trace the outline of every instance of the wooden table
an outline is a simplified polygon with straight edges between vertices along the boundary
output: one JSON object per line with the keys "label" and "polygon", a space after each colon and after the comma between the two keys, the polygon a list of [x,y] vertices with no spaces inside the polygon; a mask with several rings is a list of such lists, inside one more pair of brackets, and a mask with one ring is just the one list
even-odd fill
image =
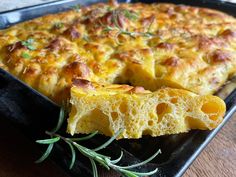
{"label": "wooden table", "polygon": [[[35,143],[31,142],[25,138],[22,134],[8,123],[0,119],[0,143],[1,141],[0,150],[0,177],[55,177],[64,177],[66,176],[56,165],[49,161],[41,164],[34,164],[34,160],[38,158],[41,155],[36,151]],[[220,132],[207,147],[195,161],[192,165],[186,172],[184,176],[185,177],[231,177],[236,176],[236,114],[223,128]],[[113,173],[107,173],[104,169],[100,175],[102,177],[118,176]]]}

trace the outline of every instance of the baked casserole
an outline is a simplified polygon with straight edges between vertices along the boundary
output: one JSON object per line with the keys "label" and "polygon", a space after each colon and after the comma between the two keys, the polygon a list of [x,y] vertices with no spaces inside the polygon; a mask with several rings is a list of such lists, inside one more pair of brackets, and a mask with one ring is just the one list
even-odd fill
{"label": "baked casserole", "polygon": [[[8,71],[29,85],[59,104],[71,97],[72,109],[68,123],[68,132],[73,133],[89,133],[97,129],[103,134],[111,136],[117,128],[104,130],[100,126],[84,129],[90,120],[103,120],[111,127],[116,125],[110,116],[122,103],[134,105],[138,104],[135,116],[131,116],[128,109],[121,114],[114,113],[117,120],[122,120],[124,130],[123,138],[138,138],[145,134],[156,136],[184,132],[194,128],[201,129],[211,129],[216,127],[222,120],[225,110],[225,104],[221,99],[211,95],[217,91],[236,71],[236,19],[219,11],[203,8],[163,3],[146,4],[142,3],[118,3],[112,1],[108,3],[99,3],[84,7],[77,7],[69,11],[56,14],[52,14],[21,23],[0,31],[0,67]],[[86,122],[82,125],[79,113],[85,110],[94,103],[94,114],[88,114]],[[126,121],[132,121],[132,125],[126,126]],[[140,121],[147,126],[140,128]],[[78,105],[84,99],[83,106]],[[136,127],[137,131],[131,130],[132,127]],[[172,97],[177,101],[171,103]],[[118,98],[124,101],[115,102]],[[196,110],[189,111],[193,106]],[[154,104],[149,107],[149,102]],[[139,89],[141,93],[135,92]],[[159,106],[162,102],[164,106]]]}

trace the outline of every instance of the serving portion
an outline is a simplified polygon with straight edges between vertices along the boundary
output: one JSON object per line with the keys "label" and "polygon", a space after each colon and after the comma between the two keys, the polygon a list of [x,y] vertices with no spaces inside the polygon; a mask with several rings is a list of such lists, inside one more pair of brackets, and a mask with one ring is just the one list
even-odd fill
{"label": "serving portion", "polygon": [[[139,138],[143,134],[149,134],[155,136],[166,134],[184,132],[192,128],[205,129],[215,128],[221,121],[225,111],[225,106],[222,100],[210,95],[220,88],[230,76],[234,74],[236,70],[235,50],[236,44],[236,19],[223,13],[213,10],[180,5],[166,4],[119,4],[113,1],[113,3],[104,3],[96,4],[86,7],[77,7],[73,10],[57,14],[49,15],[13,26],[0,32],[0,67],[10,72],[40,92],[59,104],[70,97],[70,89],[72,108],[77,108],[76,113],[72,111],[68,126],[69,133],[88,133],[95,130],[107,135],[112,135],[116,129],[102,130],[104,125],[95,125],[105,113],[109,118],[107,127],[116,127],[116,120],[122,122],[118,127],[122,128],[129,121],[134,122],[131,126],[138,126],[134,132],[123,134],[123,138]],[[114,102],[119,97],[124,104],[137,105],[134,116],[130,114],[131,108],[124,106],[125,110],[120,114],[115,111],[119,105]],[[88,116],[82,115],[83,110],[89,110],[85,107],[94,104],[94,112]],[[99,83],[95,90],[86,84],[91,82]],[[113,84],[128,84],[136,87],[112,85]],[[89,104],[80,106],[81,100],[85,100]],[[124,132],[132,129],[127,126]],[[157,128],[156,124],[165,125]],[[83,121],[77,121],[84,116]],[[97,108],[104,108],[103,112]],[[176,89],[165,88],[168,86]],[[89,122],[89,127],[84,127]]]}
{"label": "serving portion", "polygon": [[69,120],[68,121],[68,130],[71,134],[78,133],[90,133],[98,130],[100,132],[108,136],[112,136],[121,129],[125,131],[121,133],[119,138],[140,138],[144,135],[159,136],[169,134],[175,134],[188,131],[191,129],[213,129],[220,123],[225,112],[225,104],[221,99],[215,96],[209,95],[200,96],[186,90],[169,88],[165,88],[152,92],[145,90],[141,87],[134,87],[126,85],[105,85],[101,86],[86,80],[77,80],[73,82],[77,85],[71,88],[71,98],[72,108]]}

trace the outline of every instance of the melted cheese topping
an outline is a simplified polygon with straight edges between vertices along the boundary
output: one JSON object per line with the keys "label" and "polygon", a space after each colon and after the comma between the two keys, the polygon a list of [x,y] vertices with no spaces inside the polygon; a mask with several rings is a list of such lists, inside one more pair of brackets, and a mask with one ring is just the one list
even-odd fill
{"label": "melted cheese topping", "polygon": [[171,4],[106,4],[100,3],[79,9],[45,16],[13,26],[0,32],[0,67],[10,72],[59,104],[68,97],[73,78],[81,78],[100,83],[128,83],[141,86],[153,91],[165,85],[189,90],[199,94],[208,94],[216,91],[236,69],[236,20],[232,17],[214,10]]}

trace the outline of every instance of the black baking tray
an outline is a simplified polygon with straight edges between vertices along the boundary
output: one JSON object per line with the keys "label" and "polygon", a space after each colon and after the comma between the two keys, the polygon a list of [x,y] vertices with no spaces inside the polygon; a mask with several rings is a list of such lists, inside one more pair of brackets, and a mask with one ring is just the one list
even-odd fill
{"label": "black baking tray", "polygon": [[[164,136],[153,138],[147,136],[138,140],[122,140],[116,141],[109,146],[105,153],[115,158],[119,156],[120,150],[124,151],[124,157],[121,163],[122,165],[138,162],[147,158],[153,154],[159,147],[163,153],[151,162],[144,166],[138,171],[147,171],[158,167],[159,172],[152,176],[170,177],[174,176],[177,177],[181,176],[193,161],[220,130],[231,117],[236,110],[236,90],[233,90],[225,99],[227,107],[227,111],[223,121],[219,127],[212,131],[199,131],[197,130],[186,133],[175,135]],[[52,128],[56,123],[60,108],[54,103],[47,98],[25,84],[4,70],[0,69],[0,116],[10,121],[23,131],[27,136],[33,140],[44,137],[44,131]],[[51,13],[55,13],[67,10],[76,4],[86,5],[97,2],[104,2],[106,1],[90,0],[63,0],[25,8],[18,9],[0,13],[0,29],[6,28],[14,24],[41,16]],[[84,157],[78,157],[75,166],[72,170],[68,170],[68,165],[70,157],[70,153],[63,145],[59,144],[55,148],[51,157],[55,162],[59,165],[71,176],[92,176],[90,164]],[[236,16],[236,4],[214,0],[160,0],[156,1],[152,0],[139,0],[139,2],[151,3],[154,2],[166,2],[204,7],[216,9],[223,11],[231,15]],[[94,139],[86,143],[86,146],[93,147],[105,141],[107,137],[97,136]],[[126,1],[129,2],[137,2],[135,1]],[[224,86],[221,90],[224,91]]]}

